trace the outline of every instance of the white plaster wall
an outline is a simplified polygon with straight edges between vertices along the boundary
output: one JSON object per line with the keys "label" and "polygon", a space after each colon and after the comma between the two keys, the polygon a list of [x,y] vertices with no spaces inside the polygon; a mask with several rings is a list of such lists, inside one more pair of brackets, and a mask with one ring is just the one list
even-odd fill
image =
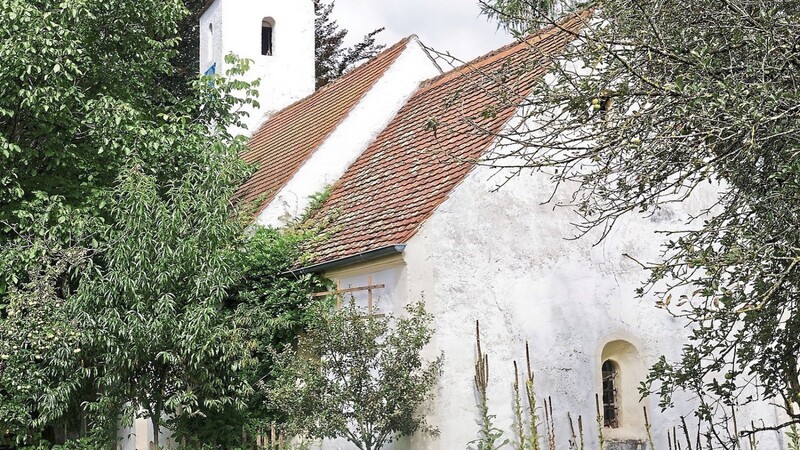
{"label": "white plaster wall", "polygon": [[[136,419],[132,427],[122,428],[118,431],[117,435],[119,442],[117,448],[120,450],[148,450],[151,448],[150,443],[154,441],[154,432],[151,421],[145,419]],[[172,437],[172,431],[162,428],[159,434],[159,443],[162,448],[169,449],[177,447],[175,441]]]}
{"label": "white plaster wall", "polygon": [[[259,98],[260,108],[246,110],[251,116],[246,121],[248,127],[245,133],[252,134],[267,116],[314,92],[315,83],[314,72],[314,16],[313,0],[217,0],[205,11],[200,20],[200,73],[204,72],[216,62],[216,74],[224,75],[227,67],[224,61],[225,54],[234,53],[240,57],[254,60],[246,80],[260,79]],[[261,56],[261,28],[263,19],[269,17],[275,20],[273,55]],[[209,24],[213,25],[213,38],[209,31]]]}
{"label": "white plaster wall", "polygon": [[[414,438],[412,449],[462,449],[477,436],[477,413],[472,375],[474,370],[474,323],[480,319],[483,347],[489,353],[491,414],[497,414],[497,426],[511,433],[513,360],[523,363],[525,341],[530,343],[539,399],[552,397],[560,449],[568,438],[567,413],[582,415],[590,449],[595,443],[595,394],[600,392],[601,353],[606,343],[620,339],[633,343],[647,368],[661,355],[677,358],[686,335],[685,325],[654,306],[655,298],[636,299],[635,290],[647,277],[624,253],[646,262],[658,261],[660,239],[654,231],[680,227],[688,211],[699,211],[702,205],[709,205],[716,192],[715,186],[704,186],[686,203],[668,207],[652,218],[624,217],[607,238],[597,245],[597,232],[576,241],[566,240],[576,233],[570,223],[578,219],[569,208],[553,208],[559,202],[568,202],[568,187],[556,196],[553,204],[541,204],[550,197],[553,186],[544,174],[518,176],[496,193],[492,169],[476,168],[408,243],[405,252],[410,298],[425,293],[428,309],[436,315],[435,351],[444,351],[445,365],[431,419],[442,430],[440,439]],[[678,425],[682,414],[694,421],[686,395],[678,395],[678,407],[661,414],[654,397],[644,401],[653,422],[657,448],[666,448],[666,428]],[[740,415],[740,422],[762,419],[767,423],[775,420],[775,409],[763,404]],[[777,435],[761,437],[762,448],[783,449]],[[622,429],[607,437],[644,437],[641,431]]]}
{"label": "white plaster wall", "polygon": [[402,53],[336,128],[267,206],[258,219],[259,223],[266,226],[276,226],[286,225],[287,221],[300,215],[310,203],[309,197],[337,181],[375,138],[389,123],[408,99],[417,89],[421,82],[439,74],[439,70],[415,36],[410,41]]}

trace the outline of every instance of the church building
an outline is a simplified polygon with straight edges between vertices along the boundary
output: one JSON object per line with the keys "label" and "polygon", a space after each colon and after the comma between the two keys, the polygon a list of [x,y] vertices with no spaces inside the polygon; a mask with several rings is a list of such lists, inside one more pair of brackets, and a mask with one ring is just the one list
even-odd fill
{"label": "church building", "polygon": [[[524,365],[526,341],[536,376],[536,395],[550,399],[556,434],[564,449],[571,433],[568,418],[582,416],[587,448],[597,448],[596,413],[598,405],[607,449],[642,450],[648,447],[643,408],[648,412],[656,448],[667,449],[667,433],[685,417],[696,424],[689,396],[676,395],[676,406],[661,413],[655,397],[640,399],[639,384],[658,357],[677,358],[688,333],[683,323],[655,307],[655,298],[637,298],[635,292],[648,275],[626,254],[639,261],[658,261],[661,238],[656,231],[675,228],[713,202],[717,192],[711,187],[646,219],[632,215],[621,218],[605,240],[595,232],[573,241],[575,214],[568,206],[569,192],[555,190],[546,174],[534,172],[510,178],[500,170],[474,163],[503,141],[503,132],[518,124],[518,105],[544,80],[552,57],[559,54],[590,19],[585,12],[445,73],[417,36],[407,37],[334,82],[314,92],[314,9],[312,0],[212,0],[201,17],[201,73],[225,73],[224,55],[231,53],[254,60],[252,77],[261,79],[259,109],[250,111],[249,150],[243,157],[259,169],[240,191],[245,200],[258,203],[257,224],[279,228],[305,212],[315,194],[329,191],[329,195],[312,217],[328,220],[329,237],[311,248],[312,262],[297,273],[322,273],[373,313],[402,313],[404,305],[422,299],[435,318],[430,355],[445,354],[443,373],[428,412],[429,422],[440,430],[439,437],[415,436],[391,444],[395,450],[463,450],[479,434],[473,376],[475,357],[475,322],[480,321],[483,343],[491,367],[489,385],[490,413],[497,416],[496,425],[511,437],[513,361]],[[741,412],[740,422],[780,423],[777,409],[764,403]],[[785,448],[778,433],[761,438],[761,449]],[[321,449],[353,448],[345,442],[323,442]]]}

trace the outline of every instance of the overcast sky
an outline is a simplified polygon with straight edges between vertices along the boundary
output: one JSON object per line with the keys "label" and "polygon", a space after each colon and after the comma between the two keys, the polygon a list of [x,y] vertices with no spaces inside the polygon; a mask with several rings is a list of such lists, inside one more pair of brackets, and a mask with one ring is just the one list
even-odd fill
{"label": "overcast sky", "polygon": [[336,0],[334,17],[342,27],[350,31],[349,40],[359,40],[361,36],[376,28],[385,27],[385,31],[379,35],[380,43],[390,45],[411,34],[416,34],[424,44],[442,52],[446,51],[463,60],[468,61],[491,51],[512,41],[512,37],[501,31],[497,31],[496,25],[480,15],[478,0]]}

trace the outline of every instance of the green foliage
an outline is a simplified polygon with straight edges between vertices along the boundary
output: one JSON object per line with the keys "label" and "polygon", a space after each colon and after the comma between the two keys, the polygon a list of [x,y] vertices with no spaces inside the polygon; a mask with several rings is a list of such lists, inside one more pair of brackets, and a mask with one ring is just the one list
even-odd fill
{"label": "green foliage", "polygon": [[[0,57],[4,62],[4,75],[0,81],[0,163],[4,170],[0,178],[0,247],[20,236],[61,235],[60,245],[70,247],[72,237],[87,234],[99,236],[109,215],[107,193],[123,170],[135,162],[144,173],[155,175],[162,181],[179,176],[185,161],[193,159],[197,143],[205,139],[210,146],[215,140],[208,127],[218,125],[216,133],[224,134],[224,125],[239,123],[232,107],[255,100],[237,98],[233,92],[254,92],[238,82],[217,81],[213,86],[195,76],[184,85],[185,97],[177,98],[160,82],[174,70],[170,62],[176,42],[176,25],[186,14],[179,0],[94,0],[57,2],[33,0],[1,0],[0,9],[0,35]],[[35,256],[29,247],[26,254],[7,255],[10,262],[0,274],[0,297],[9,284],[24,281],[26,262]],[[247,61],[240,61],[232,74],[246,71]],[[194,136],[186,146],[181,140],[188,135]]]}
{"label": "green foliage", "polygon": [[[288,346],[296,349],[298,338],[317,318],[316,306],[323,300],[312,298],[313,293],[329,290],[330,285],[317,274],[285,274],[303,260],[302,245],[309,237],[293,228],[280,229],[258,227],[250,231],[238,255],[238,279],[229,289],[224,303],[229,322],[233,328],[241,331],[242,344],[247,351],[246,362],[239,374],[251,387],[262,388],[270,379],[275,352]],[[271,423],[285,421],[285,413],[270,406],[261,388],[242,398],[244,408],[229,408],[207,413],[205,417],[181,417],[178,435],[190,441],[223,448],[240,445],[243,426],[249,436],[255,436],[259,429],[268,429]]]}
{"label": "green foliage", "polygon": [[316,87],[320,88],[337,79],[360,62],[371,58],[380,52],[385,46],[375,44],[375,37],[385,28],[379,28],[365,35],[360,42],[350,47],[344,47],[344,41],[348,33],[346,29],[340,29],[338,23],[330,18],[336,1],[315,0],[316,17],[315,24]]}
{"label": "green foliage", "polygon": [[[543,169],[560,188],[575,187],[573,204],[584,220],[579,231],[597,230],[604,237],[620,217],[633,212],[656,219],[669,215],[668,203],[685,201],[694,191],[714,186],[719,194],[705,205],[714,209],[681,229],[670,229],[662,263],[645,266],[651,271],[651,282],[639,293],[657,292],[662,304],[693,327],[681,359],[658,363],[646,389],[660,393],[662,406],[669,406],[676,388],[693,390],[700,400],[699,414],[713,428],[711,417],[756,399],[781,403],[792,420],[777,427],[800,421],[796,406],[800,393],[800,297],[800,231],[795,225],[800,219],[800,131],[796,128],[799,92],[796,29],[800,19],[800,2],[699,1],[689,2],[648,2],[612,0],[589,3],[596,8],[572,47],[552,59],[554,82],[539,84],[526,106],[527,124],[508,140],[523,144],[524,150],[499,148],[489,159],[496,160],[514,154],[514,165]],[[553,22],[548,13],[538,12],[524,20],[536,25]],[[514,21],[516,12],[507,1],[496,5],[509,8],[503,20]],[[721,429],[716,433],[723,441],[736,439]],[[673,292],[677,301],[670,306]]]}
{"label": "green foliage", "polygon": [[18,450],[104,450],[106,447],[88,439],[79,439],[77,440],[72,440],[60,445],[54,445],[44,442],[34,446],[22,447]]}
{"label": "green foliage", "polygon": [[[309,232],[259,230],[249,233],[233,195],[249,171],[237,156],[245,150],[243,138],[235,138],[227,132],[240,124],[239,105],[255,102],[256,85],[236,80],[248,69],[249,61],[226,57],[232,68],[226,76],[200,77],[175,50],[191,19],[180,0],[82,0],[78,1],[0,0],[0,50],[5,72],[0,82],[0,185],[0,431],[0,445],[39,443],[48,428],[78,425],[82,418],[93,441],[107,447],[116,438],[117,418],[128,424],[135,415],[149,417],[157,427],[172,425],[179,435],[218,436],[212,445],[229,448],[240,444],[242,425],[273,419],[277,415],[263,407],[264,398],[252,388],[271,368],[271,348],[293,343],[309,321],[310,294],[325,285],[317,276],[280,277],[300,259],[299,245]],[[199,2],[186,2],[195,10]]]}
{"label": "green foliage", "polygon": [[276,360],[275,379],[269,384],[268,395],[272,404],[287,413],[287,431],[309,438],[345,438],[362,450],[377,450],[397,438],[419,432],[435,434],[436,430],[428,425],[418,409],[430,398],[442,364],[442,357],[426,363],[420,352],[431,341],[430,316],[426,313],[421,302],[408,306],[406,316],[398,319],[366,315],[352,303],[330,313],[322,304],[317,317],[301,340],[299,350],[286,349]]}
{"label": "green foliage", "polygon": [[[510,440],[504,438],[504,434],[502,430],[496,427],[494,423],[496,416],[490,413],[488,405],[489,370],[488,355],[483,352],[481,345],[479,323],[476,321],[476,356],[474,380],[477,396],[477,404],[480,415],[479,423],[480,427],[478,438],[470,442],[468,448],[472,450],[496,450],[504,447],[510,443]],[[517,423],[521,428],[521,422]]]}
{"label": "green foliage", "polygon": [[240,397],[251,389],[237,374],[245,357],[238,330],[228,327],[223,304],[227,288],[238,278],[237,247],[243,224],[238,221],[229,201],[246,173],[238,154],[239,147],[216,143],[204,150],[198,149],[195,162],[184,166],[184,176],[164,184],[134,167],[124,173],[113,195],[111,213],[112,226],[98,266],[81,284],[71,308],[75,319],[86,331],[86,346],[92,357],[90,367],[96,370],[97,400],[90,405],[94,412],[110,418],[109,431],[118,425],[116,418],[122,411],[124,423],[132,420],[131,413],[150,418],[157,430],[166,415],[196,415],[228,405],[241,405]]}
{"label": "green foliage", "polygon": [[38,436],[29,432],[29,428],[37,428],[77,411],[77,394],[84,390],[87,376],[83,366],[85,350],[82,346],[84,335],[79,326],[65,310],[64,299],[70,290],[70,275],[75,269],[88,264],[88,251],[73,249],[48,255],[48,259],[39,260],[30,273],[26,283],[12,287],[7,297],[6,319],[0,322],[0,428],[7,437],[0,436],[0,443],[7,439],[19,445]]}
{"label": "green foliage", "polygon": [[98,191],[111,185],[130,154],[137,151],[143,158],[153,156],[153,146],[147,144],[146,133],[160,111],[160,103],[169,95],[154,82],[156,77],[171,70],[169,62],[176,23],[185,12],[178,0],[101,0],[71,1],[1,0],[0,5],[0,58],[4,63],[4,75],[0,82],[0,163],[5,168],[0,183],[0,220],[14,223],[17,211],[28,209],[26,204],[42,196],[60,196],[65,204],[74,207],[99,206]]}
{"label": "green foliage", "polygon": [[[194,96],[171,105],[162,105],[155,117],[137,119],[137,129],[130,129],[126,169],[121,171],[113,191],[95,186],[96,208],[70,204],[69,198],[39,191],[11,214],[17,220],[6,222],[8,237],[1,243],[3,285],[8,287],[0,317],[0,335],[11,349],[1,381],[0,401],[9,413],[0,415],[0,426],[12,432],[12,440],[33,443],[47,426],[67,423],[80,415],[89,415],[89,430],[103,442],[113,437],[121,413],[123,421],[142,411],[161,425],[162,412],[182,411],[187,416],[238,402],[236,393],[249,390],[247,383],[235,378],[235,362],[246,352],[235,345],[238,331],[228,329],[222,302],[226,290],[239,275],[238,245],[244,225],[237,217],[230,201],[247,172],[238,155],[243,149],[243,139],[233,139],[225,130],[239,121],[238,115],[227,112],[242,101],[231,94],[235,91],[253,92],[250,85],[216,76],[213,85],[203,78],[193,83]],[[230,58],[233,76],[246,70],[247,62]],[[64,257],[78,254],[90,261],[79,266]],[[147,161],[154,154],[160,154],[158,165]]]}
{"label": "green foliage", "polygon": [[788,442],[788,450],[800,450],[800,433],[799,433],[796,425],[791,425],[786,435]]}
{"label": "green foliage", "polygon": [[495,20],[503,27],[515,34],[520,35],[524,35],[532,32],[538,29],[540,24],[537,19],[544,17],[549,18],[554,11],[556,6],[559,2],[552,0],[479,0],[478,2],[484,15],[491,19]]}

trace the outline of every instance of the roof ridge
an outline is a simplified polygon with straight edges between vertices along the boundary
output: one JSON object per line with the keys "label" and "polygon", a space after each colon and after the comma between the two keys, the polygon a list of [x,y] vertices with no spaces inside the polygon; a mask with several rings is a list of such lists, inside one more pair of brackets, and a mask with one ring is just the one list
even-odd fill
{"label": "roof ridge", "polygon": [[364,70],[380,61],[381,57],[407,45],[415,35],[411,35],[402,39],[373,57],[363,64],[354,68],[340,77],[325,85],[306,96],[284,107],[262,123],[250,137],[250,139],[255,138],[258,133],[268,122],[291,112],[293,106],[306,101],[314,97],[321,96],[328,90],[334,89],[337,86],[345,82],[350,78],[356,76],[358,71]]}
{"label": "roof ridge", "polygon": [[342,123],[364,97],[407,50],[413,35],[403,39],[338,79],[308,96],[291,104],[265,121],[248,140],[248,150],[241,155],[247,162],[259,164],[259,168],[240,188],[238,194],[243,202],[260,199],[260,204],[256,206],[256,214],[260,213],[301,166]]}
{"label": "roof ridge", "polygon": [[[493,114],[480,114],[489,105],[494,105],[496,99],[491,90],[475,83],[482,73],[505,65],[504,55],[514,55],[512,63],[536,65],[533,69],[521,75],[521,96],[527,96],[533,88],[533,80],[543,77],[547,72],[550,60],[578,37],[592,11],[582,11],[557,24],[541,30],[522,41],[507,45],[475,60],[469,65],[423,82],[391,121],[333,185],[330,196],[310,220],[331,216],[332,222],[327,226],[331,233],[324,241],[312,243],[307,249],[316,263],[334,261],[391,244],[408,242],[476,168],[470,161],[488,149],[517,110],[517,105],[504,105]],[[453,89],[460,91],[459,108],[450,108]],[[435,127],[429,127],[430,116],[449,126],[438,128],[442,132],[438,135]],[[540,51],[525,51],[522,46],[531,45]]]}
{"label": "roof ridge", "polygon": [[568,28],[572,21],[585,19],[593,12],[587,8],[573,13],[561,20],[515,41],[465,63],[462,66],[454,68],[442,74],[422,82],[420,86],[420,90],[425,90],[433,87],[437,85],[445,83],[466,73],[478,70],[507,55],[515,53],[521,49],[520,47],[530,47],[560,31],[563,31]]}

